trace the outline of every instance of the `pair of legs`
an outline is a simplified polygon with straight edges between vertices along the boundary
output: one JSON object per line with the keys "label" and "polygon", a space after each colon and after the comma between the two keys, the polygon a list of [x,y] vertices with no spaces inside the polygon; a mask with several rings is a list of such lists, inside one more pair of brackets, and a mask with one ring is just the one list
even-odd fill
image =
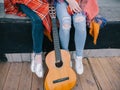
{"label": "pair of legs", "polygon": [[[84,46],[85,45],[86,37],[86,17],[83,12],[75,14],[72,16],[69,15],[67,11],[67,4],[68,3],[64,2],[59,3],[59,1],[56,5],[56,10],[58,19],[60,23],[60,27],[59,34],[62,48],[66,50],[68,50],[70,35],[71,23],[73,19],[73,24],[75,28],[75,45],[76,49],[75,56],[76,57],[75,60],[77,61],[81,61],[78,59],[82,59]],[[78,64],[79,66],[78,68],[77,63],[79,63],[83,64],[80,62],[76,62],[76,69],[78,74],[80,74],[84,71],[82,70],[83,71],[78,70],[81,66]]]}
{"label": "pair of legs", "polygon": [[32,57],[31,68],[32,72],[36,72],[36,74],[40,77],[41,77],[43,73],[42,67],[41,63],[42,65],[42,54],[41,56],[42,51],[42,47],[44,35],[43,30],[44,32],[44,27],[42,23],[42,21],[38,15],[36,13],[26,6],[22,4],[19,5],[19,6],[22,11],[29,17],[32,23],[32,32],[33,46],[33,53]]}

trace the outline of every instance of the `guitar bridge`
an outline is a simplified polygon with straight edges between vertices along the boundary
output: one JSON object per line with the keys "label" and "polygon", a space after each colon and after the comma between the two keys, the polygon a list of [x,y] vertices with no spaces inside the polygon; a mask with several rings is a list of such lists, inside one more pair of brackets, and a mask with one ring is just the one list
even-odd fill
{"label": "guitar bridge", "polygon": [[70,79],[68,78],[70,77],[64,77],[66,78],[61,78],[53,81],[53,83],[57,83],[62,82]]}

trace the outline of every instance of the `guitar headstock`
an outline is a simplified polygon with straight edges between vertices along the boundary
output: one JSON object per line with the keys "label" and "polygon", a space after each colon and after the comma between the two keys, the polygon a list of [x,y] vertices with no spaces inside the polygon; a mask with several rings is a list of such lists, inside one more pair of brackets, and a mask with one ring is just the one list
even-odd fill
{"label": "guitar headstock", "polygon": [[51,5],[50,3],[49,8],[49,13],[51,18],[56,18],[56,11],[54,5]]}

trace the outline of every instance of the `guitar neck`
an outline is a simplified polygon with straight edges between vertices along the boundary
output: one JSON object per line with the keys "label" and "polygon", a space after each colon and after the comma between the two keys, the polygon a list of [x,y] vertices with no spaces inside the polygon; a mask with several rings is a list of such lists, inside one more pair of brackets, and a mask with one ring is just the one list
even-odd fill
{"label": "guitar neck", "polygon": [[52,18],[52,28],[53,36],[54,46],[56,58],[56,62],[60,62],[61,61],[61,57],[60,46],[59,40],[58,31],[56,23],[56,18]]}

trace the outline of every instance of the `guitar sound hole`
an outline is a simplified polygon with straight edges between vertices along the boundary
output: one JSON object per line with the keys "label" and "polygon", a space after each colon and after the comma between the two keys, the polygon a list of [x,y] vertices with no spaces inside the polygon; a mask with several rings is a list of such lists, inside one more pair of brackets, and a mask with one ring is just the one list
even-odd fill
{"label": "guitar sound hole", "polygon": [[68,78],[70,77],[64,77],[66,78],[61,78],[53,81],[53,83],[57,83],[62,82],[70,79]]}
{"label": "guitar sound hole", "polygon": [[62,68],[63,63],[61,59],[60,62],[57,62],[55,63],[56,67],[60,68],[61,66]]}

